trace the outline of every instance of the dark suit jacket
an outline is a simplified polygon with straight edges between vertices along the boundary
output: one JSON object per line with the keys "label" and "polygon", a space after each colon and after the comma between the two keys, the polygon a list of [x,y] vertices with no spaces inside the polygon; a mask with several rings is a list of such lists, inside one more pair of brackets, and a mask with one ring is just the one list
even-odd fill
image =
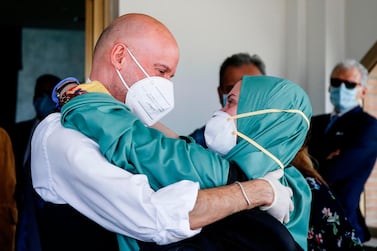
{"label": "dark suit jacket", "polygon": [[204,135],[205,129],[205,125],[195,130],[190,134],[188,135],[191,136],[196,142],[197,143],[201,145],[205,148],[208,148],[205,141],[205,137]]}
{"label": "dark suit jacket", "polygon": [[[373,117],[364,111],[358,106],[343,115],[336,120],[329,130],[325,134],[325,130],[330,120],[330,114],[317,115],[312,117],[312,123],[311,134],[309,144],[309,153],[319,161],[319,172],[329,184],[331,189],[342,204],[349,219],[359,233],[361,241],[367,241],[370,237],[369,233],[366,228],[365,221],[360,212],[359,205],[360,196],[364,188],[364,186],[374,166],[377,154],[377,120]],[[331,159],[325,159],[328,155],[336,150],[340,150],[339,154]]]}
{"label": "dark suit jacket", "polygon": [[30,162],[30,151],[28,151],[29,141],[31,134],[40,120],[35,119],[21,122],[14,126],[13,137],[15,154],[18,171],[17,181],[18,195],[19,221],[17,226],[16,247],[15,251],[64,251],[68,250],[73,251],[89,250],[94,251],[118,251],[119,249],[116,234],[109,231],[82,215],[69,205],[44,202],[34,190],[32,184]]}

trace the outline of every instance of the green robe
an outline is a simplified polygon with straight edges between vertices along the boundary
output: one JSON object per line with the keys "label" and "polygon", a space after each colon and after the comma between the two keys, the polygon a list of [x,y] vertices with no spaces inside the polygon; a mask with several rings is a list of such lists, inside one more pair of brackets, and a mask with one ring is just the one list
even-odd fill
{"label": "green robe", "polygon": [[[224,159],[220,155],[206,150],[197,144],[188,144],[184,140],[167,138],[159,131],[146,127],[131,112],[126,105],[103,93],[89,93],[74,98],[62,108],[62,124],[66,127],[78,130],[98,143],[101,151],[107,159],[117,166],[124,168],[133,173],[141,173],[147,175],[153,189],[157,189],[172,183],[185,179],[199,182],[202,189],[226,184],[229,171],[229,165],[228,160],[233,160],[242,168],[249,178],[258,178],[273,170],[280,168],[272,159],[249,143],[238,137],[238,143]],[[254,140],[271,152],[287,167],[281,182],[291,187],[293,191],[294,210],[290,216],[290,221],[286,226],[300,246],[307,250],[307,238],[311,198],[311,193],[307,183],[299,171],[289,164],[303,144],[308,129],[299,114],[275,113],[237,119],[237,130]],[[298,85],[283,79],[264,76],[256,77],[244,77],[238,107],[238,114],[246,112],[272,108],[285,109],[297,109],[303,111],[310,120],[311,114],[311,107],[309,99],[306,94]]]}

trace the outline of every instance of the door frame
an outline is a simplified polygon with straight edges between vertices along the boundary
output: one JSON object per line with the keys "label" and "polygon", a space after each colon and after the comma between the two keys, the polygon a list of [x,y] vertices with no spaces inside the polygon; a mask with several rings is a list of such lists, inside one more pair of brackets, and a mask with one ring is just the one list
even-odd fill
{"label": "door frame", "polygon": [[108,26],[113,19],[119,15],[119,4],[118,0],[86,0],[85,5],[86,5],[85,12],[85,78],[88,79],[92,65],[92,61],[93,51],[96,42],[104,28]]}

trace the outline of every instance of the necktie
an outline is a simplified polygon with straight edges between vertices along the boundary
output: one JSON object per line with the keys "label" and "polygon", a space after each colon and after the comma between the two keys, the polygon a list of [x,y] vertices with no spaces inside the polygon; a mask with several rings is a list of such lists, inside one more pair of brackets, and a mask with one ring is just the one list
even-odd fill
{"label": "necktie", "polygon": [[333,115],[332,117],[331,115],[330,121],[327,126],[325,130],[325,134],[326,134],[334,123],[339,117],[339,115]]}

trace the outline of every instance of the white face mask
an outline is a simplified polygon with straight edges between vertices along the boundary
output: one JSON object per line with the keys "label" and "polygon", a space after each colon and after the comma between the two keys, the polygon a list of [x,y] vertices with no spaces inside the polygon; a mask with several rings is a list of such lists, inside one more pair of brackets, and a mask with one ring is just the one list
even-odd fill
{"label": "white face mask", "polygon": [[208,148],[213,151],[217,152],[223,155],[225,155],[236,145],[237,141],[237,136],[242,138],[257,148],[268,156],[278,164],[282,169],[284,166],[279,159],[262,146],[247,136],[237,130],[235,123],[233,120],[246,117],[254,116],[262,114],[271,113],[277,113],[281,112],[290,113],[294,113],[298,114],[303,118],[307,125],[309,131],[310,122],[306,115],[302,111],[293,109],[289,110],[275,109],[265,109],[267,110],[262,110],[239,114],[231,116],[227,113],[222,111],[218,111],[214,113],[213,117],[209,120],[205,128],[205,138]]}
{"label": "white face mask", "polygon": [[146,76],[146,78],[139,80],[130,87],[126,83],[118,69],[115,69],[122,83],[128,90],[125,103],[131,110],[142,122],[148,126],[150,126],[154,124],[171,111],[174,107],[174,94],[173,83],[168,79],[156,76],[150,77],[128,49],[127,50],[133,60]]}
{"label": "white face mask", "polygon": [[224,156],[235,146],[237,142],[236,127],[234,120],[229,117],[231,116],[227,113],[222,111],[216,111],[206,125],[204,135],[206,143],[209,149],[220,154]]}

